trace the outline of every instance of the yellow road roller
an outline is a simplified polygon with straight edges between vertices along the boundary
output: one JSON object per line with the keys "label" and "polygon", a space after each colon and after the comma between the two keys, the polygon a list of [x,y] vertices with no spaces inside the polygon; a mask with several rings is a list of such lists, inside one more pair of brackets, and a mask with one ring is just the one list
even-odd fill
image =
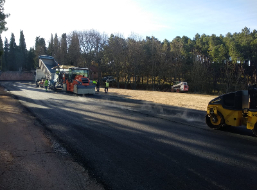
{"label": "yellow road roller", "polygon": [[245,90],[228,93],[220,96],[210,101],[207,107],[207,113],[205,119],[206,119],[206,123],[210,128],[215,129],[219,129],[226,126],[240,126],[244,125],[248,129],[252,130],[254,135],[257,136],[257,89],[256,85],[252,85],[248,87],[248,90]]}

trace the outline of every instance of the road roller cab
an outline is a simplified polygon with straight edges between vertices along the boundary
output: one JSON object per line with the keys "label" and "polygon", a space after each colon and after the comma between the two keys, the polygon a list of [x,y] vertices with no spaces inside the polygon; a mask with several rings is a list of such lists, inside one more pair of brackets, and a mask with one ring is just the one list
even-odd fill
{"label": "road roller cab", "polygon": [[249,86],[248,90],[245,90],[228,93],[220,96],[210,101],[207,107],[206,123],[210,128],[217,129],[227,126],[238,126],[245,125],[249,129],[253,130],[253,131],[256,136],[257,132],[257,90],[256,85],[252,85],[254,86]]}

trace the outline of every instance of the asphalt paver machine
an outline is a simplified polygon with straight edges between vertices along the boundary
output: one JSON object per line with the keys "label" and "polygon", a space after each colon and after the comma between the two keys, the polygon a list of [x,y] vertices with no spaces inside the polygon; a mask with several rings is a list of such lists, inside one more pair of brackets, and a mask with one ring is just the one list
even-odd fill
{"label": "asphalt paver machine", "polygon": [[39,57],[39,68],[36,69],[35,80],[37,86],[39,86],[43,87],[45,79],[49,79],[49,88],[53,89],[54,90],[60,90],[72,92],[78,94],[95,94],[95,85],[90,81],[89,76],[89,72],[88,68],[81,68],[72,66],[64,65],[59,65],[52,56],[42,55],[40,56]]}
{"label": "asphalt paver machine", "polygon": [[68,91],[73,92],[77,94],[95,94],[95,85],[89,80],[88,75],[89,77],[89,72],[88,68],[71,67],[70,69],[69,67],[69,72],[67,73],[63,73],[62,75],[63,87],[63,91]]}

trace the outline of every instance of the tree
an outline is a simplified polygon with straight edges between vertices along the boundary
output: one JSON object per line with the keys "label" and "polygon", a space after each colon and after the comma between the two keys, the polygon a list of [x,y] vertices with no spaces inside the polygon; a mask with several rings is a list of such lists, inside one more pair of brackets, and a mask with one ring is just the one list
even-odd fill
{"label": "tree", "polygon": [[56,33],[53,41],[53,54],[52,55],[59,64],[60,60],[60,45],[57,34]]}
{"label": "tree", "polygon": [[34,61],[37,66],[38,62],[37,64],[38,61],[38,57],[42,55],[46,55],[46,45],[45,40],[44,38],[40,38],[40,36],[38,36],[37,38],[36,36],[35,45],[35,56]]}
{"label": "tree", "polygon": [[[252,41],[250,42],[251,46],[251,51],[252,53],[250,63],[252,70],[257,71],[257,31],[255,30],[254,29],[251,35],[252,35]],[[257,83],[257,72],[254,77],[255,77],[255,83]]]}
{"label": "tree", "polygon": [[160,56],[160,73],[159,78],[164,82],[169,82],[171,85],[172,80],[172,76],[171,71],[175,69],[172,66],[172,55],[171,50],[170,43],[166,38],[162,43],[161,47]]}
{"label": "tree", "polygon": [[54,43],[53,34],[51,34],[51,38],[47,49],[47,53],[49,56],[53,56],[54,52]]}
{"label": "tree", "polygon": [[[105,34],[101,34],[97,31],[93,30],[91,30],[87,31],[77,32],[81,49],[81,58],[83,63],[83,67],[88,67],[93,63],[97,65],[99,70],[101,71],[101,61],[103,57],[103,51],[104,47],[107,43],[107,37]],[[101,76],[99,75],[98,75],[99,77]]]}
{"label": "tree", "polygon": [[105,58],[105,66],[109,68],[107,68],[105,69],[106,73],[113,74],[117,77],[117,83],[119,89],[119,83],[121,78],[124,77],[124,70],[126,66],[127,47],[127,43],[125,39],[120,35],[113,36],[115,35],[111,34],[108,40],[108,45],[106,45],[104,49],[105,53],[104,60]]}
{"label": "tree", "polygon": [[22,29],[20,32],[19,48],[20,54],[19,61],[21,66],[23,70],[27,70],[29,69],[27,63],[27,51],[26,46],[25,39]]}
{"label": "tree", "polygon": [[2,58],[2,70],[4,71],[8,71],[9,69],[8,61],[9,57],[9,44],[7,38],[5,38],[4,47],[4,52]]}
{"label": "tree", "polygon": [[240,63],[245,70],[246,71],[246,75],[250,75],[253,77],[251,77],[252,82],[256,83],[257,82],[255,78],[256,78],[256,72],[252,72],[257,69],[256,68],[255,66],[255,70],[252,64],[250,67],[250,69],[248,63],[252,61],[252,63],[253,65],[254,64],[253,60],[252,59],[253,55],[253,53],[251,43],[254,41],[253,36],[252,34],[251,36],[250,28],[244,27],[246,28],[242,29],[242,32],[238,34],[236,39],[239,43],[240,58],[239,56],[238,59],[240,62]]}
{"label": "tree", "polygon": [[45,55],[46,53],[46,45],[45,40],[44,38],[40,38],[40,36],[38,37],[36,37],[35,44],[35,50],[36,56]]}
{"label": "tree", "polygon": [[37,59],[35,55],[35,52],[33,48],[30,48],[29,52],[28,50],[27,63],[27,68],[30,70],[36,68],[36,64],[35,64],[34,60]]}
{"label": "tree", "polygon": [[[140,77],[144,76],[143,75],[140,71],[142,71],[142,69],[140,67],[142,66],[143,58],[142,56],[143,52],[143,46],[139,39],[139,36],[133,34],[126,40],[127,42],[127,49],[126,53],[127,55],[125,64],[128,77],[128,82],[130,82],[130,78],[132,77],[133,79],[133,83],[134,83],[132,87],[135,89],[136,89],[137,85],[140,81]],[[126,82],[125,86],[127,84]]]}
{"label": "tree", "polygon": [[171,51],[173,55],[173,60],[172,58],[173,66],[173,74],[175,82],[177,80],[181,81],[180,80],[182,79],[182,75],[183,59],[184,58],[182,52],[183,54],[183,42],[180,36],[177,36],[176,38],[172,40],[171,45]]}
{"label": "tree", "polygon": [[0,71],[5,69],[5,64],[4,66],[3,58],[1,56],[3,55],[4,51],[3,42],[0,34]]}
{"label": "tree", "polygon": [[208,67],[204,66],[199,60],[195,60],[194,59],[193,64],[191,69],[192,71],[190,75],[190,88],[194,90],[196,92],[203,92],[208,93],[206,92],[211,89],[208,88],[208,80],[204,80],[209,73],[208,72]]}
{"label": "tree", "polygon": [[72,33],[69,38],[70,38],[69,46],[68,51],[68,56],[69,60],[68,64],[70,65],[79,66],[83,66],[83,64],[80,64],[80,54],[81,56],[80,47],[79,40],[77,32],[73,31],[75,32],[72,32]]}
{"label": "tree", "polygon": [[8,63],[10,72],[11,71],[16,71],[20,69],[20,67],[18,66],[20,66],[17,61],[18,59],[18,49],[15,41],[15,37],[13,33],[12,32],[9,46],[9,56]]}
{"label": "tree", "polygon": [[8,28],[7,29],[5,25],[7,24],[5,20],[7,17],[8,19],[9,14],[4,14],[4,6],[5,0],[0,0],[0,35],[4,30],[5,32]]}
{"label": "tree", "polygon": [[[5,27],[6,23],[5,19],[8,18],[9,14],[4,14],[4,6],[5,0],[0,0],[0,35],[3,31],[7,31],[8,28]],[[3,54],[3,45],[2,38],[0,41],[1,45],[0,43],[1,47],[0,45],[0,59]],[[1,69],[4,70],[6,69],[5,65],[3,65],[3,64],[7,63],[2,60],[4,59],[1,59]],[[0,37],[1,38],[1,35]]]}
{"label": "tree", "polygon": [[60,63],[63,65],[67,65],[68,61],[68,57],[67,44],[67,37],[65,32],[64,34],[62,34],[61,42],[60,53]]}
{"label": "tree", "polygon": [[94,30],[92,30],[88,31],[78,32],[79,41],[81,49],[82,56],[83,62],[83,67],[89,67],[91,63],[94,59],[94,52],[96,44],[95,43],[95,39],[94,39],[96,35]]}

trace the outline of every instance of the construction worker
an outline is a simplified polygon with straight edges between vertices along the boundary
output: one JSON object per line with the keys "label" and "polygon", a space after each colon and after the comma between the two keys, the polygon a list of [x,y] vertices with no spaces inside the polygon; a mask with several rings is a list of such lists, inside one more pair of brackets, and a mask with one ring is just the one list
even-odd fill
{"label": "construction worker", "polygon": [[97,92],[99,92],[100,83],[98,79],[96,86],[97,90]]}
{"label": "construction worker", "polygon": [[94,80],[93,81],[94,86],[95,84],[95,89],[96,87],[97,82]]}
{"label": "construction worker", "polygon": [[47,93],[48,84],[49,84],[48,79],[47,78],[44,83],[45,89]]}
{"label": "construction worker", "polygon": [[109,80],[105,80],[107,81],[104,83],[106,83],[105,88],[105,93],[109,92],[108,91],[109,84]]}

